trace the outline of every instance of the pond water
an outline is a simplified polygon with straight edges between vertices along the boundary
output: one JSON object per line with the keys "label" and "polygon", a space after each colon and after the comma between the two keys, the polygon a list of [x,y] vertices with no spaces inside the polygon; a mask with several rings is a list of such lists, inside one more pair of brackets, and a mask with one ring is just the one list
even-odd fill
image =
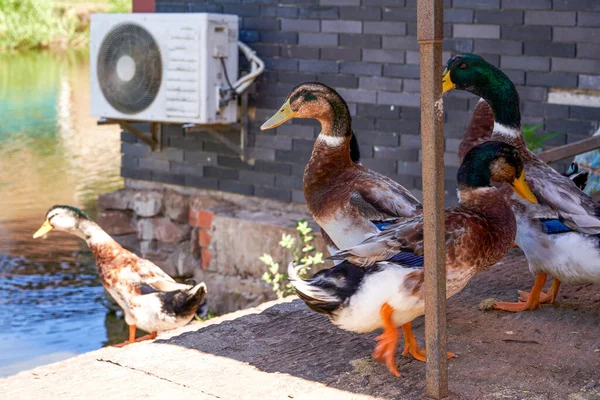
{"label": "pond water", "polygon": [[127,327],[106,306],[102,287],[97,277],[93,260],[84,243],[75,237],[61,234],[49,235],[47,239],[32,240],[32,235],[44,220],[45,213],[53,204],[68,204],[78,206],[94,216],[97,194],[115,190],[124,185],[120,176],[120,135],[117,126],[96,126],[96,118],[89,116],[89,54],[85,52],[0,54],[0,377],[125,340]]}

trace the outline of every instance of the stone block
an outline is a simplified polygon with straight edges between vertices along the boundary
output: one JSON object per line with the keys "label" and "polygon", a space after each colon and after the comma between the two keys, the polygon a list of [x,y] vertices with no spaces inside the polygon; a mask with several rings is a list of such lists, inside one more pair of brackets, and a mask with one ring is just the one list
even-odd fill
{"label": "stone block", "polygon": [[162,208],[163,198],[162,193],[151,191],[146,192],[138,192],[133,196],[132,201],[132,208],[135,213],[136,214],[141,217],[151,217],[155,216],[159,214]]}
{"label": "stone block", "polygon": [[109,210],[124,210],[131,209],[133,196],[134,196],[135,192],[130,190],[123,189],[114,192],[101,194],[98,197],[97,204],[100,209]]}
{"label": "stone block", "polygon": [[97,223],[110,235],[124,235],[134,233],[136,232],[136,227],[132,224],[131,217],[127,212],[108,210],[98,212]]}
{"label": "stone block", "polygon": [[181,194],[174,191],[167,191],[164,196],[165,215],[174,221],[183,223],[188,221],[189,211],[189,200],[187,196]]}

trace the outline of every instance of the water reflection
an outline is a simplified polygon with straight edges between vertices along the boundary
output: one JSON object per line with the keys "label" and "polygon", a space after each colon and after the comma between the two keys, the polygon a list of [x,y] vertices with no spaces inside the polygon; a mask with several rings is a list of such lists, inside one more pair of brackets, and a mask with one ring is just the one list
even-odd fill
{"label": "water reflection", "polygon": [[[122,321],[107,313],[102,288],[98,280],[91,254],[76,237],[60,234],[52,235],[49,239],[34,241],[31,236],[41,223],[48,208],[54,204],[74,204],[94,215],[97,194],[121,188],[119,129],[113,126],[97,127],[95,118],[89,115],[89,68],[87,52],[60,53],[0,54],[0,376],[98,348],[108,342],[123,341],[122,329],[126,329]],[[107,328],[114,330],[116,334],[107,334]]]}

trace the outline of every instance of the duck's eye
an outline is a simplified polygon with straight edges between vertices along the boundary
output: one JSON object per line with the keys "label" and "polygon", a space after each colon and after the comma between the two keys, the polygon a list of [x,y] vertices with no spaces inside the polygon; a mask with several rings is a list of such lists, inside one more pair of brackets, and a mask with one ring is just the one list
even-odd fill
{"label": "duck's eye", "polygon": [[304,96],[304,101],[311,101],[316,100],[316,96],[314,94],[310,93],[306,93]]}
{"label": "duck's eye", "polygon": [[459,68],[461,69],[465,69],[467,68],[467,64],[463,63],[464,64],[461,64]]}

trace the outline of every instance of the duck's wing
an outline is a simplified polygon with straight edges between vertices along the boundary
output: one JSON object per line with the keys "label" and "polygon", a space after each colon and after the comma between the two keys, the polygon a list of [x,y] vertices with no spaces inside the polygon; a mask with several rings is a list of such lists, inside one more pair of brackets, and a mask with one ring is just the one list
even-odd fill
{"label": "duck's wing", "polygon": [[358,209],[362,214],[373,221],[381,221],[385,220],[411,216],[421,209],[421,203],[411,193],[400,184],[389,178],[374,171],[369,170],[365,170],[354,180],[355,184],[350,195],[350,203]]}
{"label": "duck's wing", "polygon": [[494,117],[492,109],[485,100],[480,99],[476,106],[469,124],[459,145],[458,154],[458,160],[460,165],[464,157],[469,150],[485,141],[489,140],[493,132],[494,121]]}
{"label": "duck's wing", "polygon": [[[390,226],[384,231],[367,239],[358,245],[342,250],[330,258],[337,260],[346,260],[361,266],[369,266],[382,261],[388,261],[407,266],[416,267],[424,266],[423,253],[424,242],[423,229],[423,216],[419,215]],[[472,236],[476,237],[478,235],[465,235],[466,227],[471,227],[470,231],[475,231],[478,223],[485,229],[485,222],[476,215],[465,210],[460,206],[446,212],[445,230],[447,252],[452,252],[451,259],[457,255],[453,253],[468,245],[473,245],[468,242]]]}
{"label": "duck's wing", "polygon": [[190,288],[190,285],[178,283],[170,276],[149,260],[135,256],[134,261],[122,269],[119,274],[121,279],[125,281],[130,285],[140,289],[143,292],[150,292],[153,290],[161,292],[169,292],[177,290],[185,290]]}
{"label": "duck's wing", "polygon": [[[532,155],[532,160],[525,165],[526,179],[542,208],[545,206],[550,208],[564,224],[574,230],[588,234],[600,234],[600,205],[579,189],[570,178],[560,174],[542,161]],[[535,210],[536,206],[531,208]]]}

